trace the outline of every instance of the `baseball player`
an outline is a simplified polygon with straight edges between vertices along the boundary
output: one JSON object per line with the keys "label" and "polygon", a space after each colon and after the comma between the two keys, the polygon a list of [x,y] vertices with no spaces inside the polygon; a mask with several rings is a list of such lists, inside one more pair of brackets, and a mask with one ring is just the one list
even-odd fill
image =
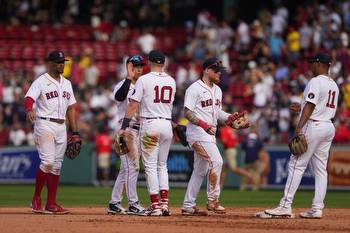
{"label": "baseball player", "polygon": [[[73,137],[80,137],[77,128],[74,106],[76,102],[72,87],[71,82],[62,76],[65,59],[64,53],[60,51],[53,51],[48,54],[48,72],[41,75],[33,82],[25,96],[24,104],[28,119],[34,126],[34,138],[41,162],[36,175],[36,179],[34,195],[32,201],[32,212],[37,213],[42,213],[41,200],[41,191],[46,182],[48,191],[47,200],[44,213],[57,214],[65,214],[70,212],[56,203],[56,197],[62,163],[66,148],[67,142],[67,131],[65,122],[67,117],[72,133]],[[32,107],[35,102],[35,108]]]}
{"label": "baseball player", "polygon": [[[139,172],[139,163],[140,155],[138,134],[140,126],[138,116],[133,116],[131,119],[130,125],[127,129],[129,153],[122,155],[120,155],[121,165],[119,173],[114,185],[110,201],[108,207],[107,212],[113,214],[139,214],[145,210],[139,203],[137,192],[137,179]],[[118,111],[118,120],[117,132],[121,127],[121,125],[130,97],[134,91],[134,86],[136,81],[143,74],[143,68],[146,63],[144,58],[139,55],[134,55],[127,59],[127,77],[118,83],[114,88],[113,95],[117,105]],[[129,206],[127,211],[121,206],[121,202],[124,188],[125,188]]]}
{"label": "baseball player", "polygon": [[312,204],[312,208],[308,211],[299,214],[301,218],[322,218],[322,210],[324,207],[324,200],[327,188],[327,164],[331,143],[335,134],[335,128],[332,122],[336,112],[339,93],[338,85],[327,75],[331,62],[331,58],[326,54],[317,54],[310,62],[312,65],[312,71],[315,76],[308,83],[304,91],[303,99],[301,104],[292,104],[290,108],[293,111],[301,111],[295,133],[297,135],[301,133],[305,135],[308,144],[308,148],[306,152],[299,156],[291,155],[289,165],[288,176],[284,191],[284,195],[282,198],[278,207],[274,209],[265,210],[265,213],[274,216],[284,216],[289,217],[293,216],[291,207],[295,193],[296,193],[304,172],[309,162],[311,161],[311,166],[315,179],[315,192]]}
{"label": "baseball player", "polygon": [[221,72],[223,69],[221,62],[216,57],[206,59],[202,66],[202,73],[201,78],[188,87],[185,94],[185,100],[184,104],[185,110],[185,116],[189,121],[186,133],[188,143],[194,151],[194,169],[189,182],[185,196],[182,211],[182,215],[206,215],[207,211],[200,211],[196,206],[196,199],[204,178],[208,173],[207,198],[207,209],[216,213],[225,214],[225,208],[219,204],[220,188],[220,179],[223,162],[221,155],[216,144],[216,133],[218,120],[222,121],[226,121],[230,115],[222,110],[222,92],[218,84],[220,80]]}
{"label": "baseball player", "polygon": [[144,211],[144,215],[155,216],[167,216],[171,215],[168,205],[168,196],[169,186],[168,182],[167,159],[173,135],[171,118],[174,99],[176,89],[175,80],[170,76],[162,71],[165,61],[165,56],[160,50],[153,50],[149,53],[150,73],[140,77],[137,81],[125,114],[119,134],[124,135],[127,128],[132,120],[131,118],[138,108],[140,113],[140,131],[141,153],[145,169],[147,180],[147,186],[151,201],[151,206]]}

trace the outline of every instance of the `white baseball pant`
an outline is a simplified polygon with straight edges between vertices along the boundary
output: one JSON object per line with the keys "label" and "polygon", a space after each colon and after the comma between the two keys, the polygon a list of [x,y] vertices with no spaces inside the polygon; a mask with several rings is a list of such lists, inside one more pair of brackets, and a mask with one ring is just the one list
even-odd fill
{"label": "white baseball pant", "polygon": [[304,172],[310,160],[311,160],[311,168],[315,177],[315,192],[312,204],[313,209],[324,209],[324,200],[327,189],[327,165],[330,147],[335,133],[335,126],[330,122],[322,122],[309,120],[303,129],[308,145],[308,150],[300,156],[291,155],[289,165],[288,176],[284,191],[284,195],[280,202],[280,206],[287,208],[291,208],[294,196],[298,188]]}
{"label": "white baseball pant", "polygon": [[220,179],[223,161],[217,146],[214,142],[194,142],[191,146],[194,150],[194,167],[187,189],[183,205],[184,208],[190,208],[196,206],[196,199],[204,178],[207,174],[207,195],[208,201],[218,201],[220,194]]}
{"label": "white baseball pant", "polygon": [[124,187],[128,200],[129,207],[135,203],[138,202],[137,187],[137,180],[139,172],[139,161],[140,157],[139,138],[138,139],[139,134],[138,130],[131,128],[127,128],[125,134],[127,145],[129,149],[129,153],[124,155],[120,155],[121,164],[119,173],[114,185],[113,190],[111,196],[111,203],[122,202]]}
{"label": "white baseball pant", "polygon": [[158,194],[160,190],[169,190],[169,186],[167,164],[167,160],[171,143],[172,143],[173,132],[172,131],[171,121],[164,119],[145,119],[143,118],[141,122],[140,136],[141,152],[142,157],[145,168],[145,172],[147,181],[147,186],[149,194],[152,195]]}
{"label": "white baseball pant", "polygon": [[36,119],[34,127],[34,138],[41,162],[40,165],[40,169],[46,173],[51,173],[55,175],[60,175],[63,160],[67,144],[67,137],[66,124],[60,124],[42,119]]}

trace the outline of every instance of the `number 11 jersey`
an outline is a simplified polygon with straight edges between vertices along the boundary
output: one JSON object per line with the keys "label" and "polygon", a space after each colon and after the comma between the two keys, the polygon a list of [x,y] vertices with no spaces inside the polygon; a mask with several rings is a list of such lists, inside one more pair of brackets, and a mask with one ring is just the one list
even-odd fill
{"label": "number 11 jersey", "polygon": [[315,105],[315,109],[310,117],[310,119],[318,121],[323,121],[330,122],[335,115],[338,103],[339,89],[335,81],[332,79],[324,75],[318,75],[310,80],[307,85],[304,91],[304,95],[301,106],[303,108],[307,101]]}
{"label": "number 11 jersey", "polygon": [[175,96],[176,88],[175,80],[170,76],[163,72],[151,72],[140,77],[136,82],[134,91],[130,97],[130,99],[140,102],[140,118],[164,118],[171,119],[172,113],[173,104]]}

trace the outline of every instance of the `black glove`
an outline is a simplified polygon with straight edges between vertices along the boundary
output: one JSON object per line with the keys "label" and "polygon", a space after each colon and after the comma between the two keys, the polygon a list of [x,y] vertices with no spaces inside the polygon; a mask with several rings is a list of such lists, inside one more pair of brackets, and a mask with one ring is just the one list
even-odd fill
{"label": "black glove", "polygon": [[184,146],[188,146],[188,143],[186,139],[186,126],[182,125],[178,125],[175,127],[175,131],[179,139],[180,143]]}

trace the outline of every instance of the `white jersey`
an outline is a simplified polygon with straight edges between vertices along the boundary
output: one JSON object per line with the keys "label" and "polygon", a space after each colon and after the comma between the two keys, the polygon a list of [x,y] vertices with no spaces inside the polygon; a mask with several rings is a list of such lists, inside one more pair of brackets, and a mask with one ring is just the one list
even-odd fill
{"label": "white jersey", "polygon": [[176,87],[175,81],[172,77],[167,74],[163,72],[151,72],[140,77],[137,81],[135,85],[135,89],[130,98],[140,103],[140,118],[162,118],[171,119],[172,115],[173,102],[175,97]]}
{"label": "white jersey", "polygon": [[[222,108],[222,92],[219,86],[213,84],[213,87],[211,88],[205,84],[202,80],[198,80],[187,88],[185,95],[184,107],[187,108],[193,112],[197,118],[206,122],[211,125],[216,126],[218,121],[219,113]],[[195,125],[190,122],[188,123],[186,133],[188,141],[195,141],[216,142],[215,135],[210,135],[206,132],[199,126]]]}
{"label": "white jersey", "polygon": [[[115,100],[117,107],[117,121],[119,125],[120,126],[121,126],[123,118],[124,118],[128,103],[129,103],[129,99],[132,94],[134,90],[134,86],[136,86],[132,83],[131,82],[129,89],[126,99],[122,101],[116,101],[114,98],[114,97],[116,93],[121,87],[125,81],[127,79],[124,79],[119,82],[119,84],[118,82],[114,88],[113,93],[113,99]],[[137,121],[135,116],[133,116],[131,121],[131,125],[135,124]]]}
{"label": "white jersey", "polygon": [[71,82],[65,78],[61,74],[59,83],[47,73],[41,75],[33,82],[25,96],[32,98],[35,102],[35,111],[37,117],[41,117],[61,119],[65,119],[68,106],[72,105],[76,103],[72,87]]}
{"label": "white jersey", "polygon": [[307,101],[315,104],[315,108],[310,118],[313,120],[330,122],[332,118],[334,118],[336,112],[338,100],[339,93],[339,89],[337,85],[334,80],[324,75],[320,75],[311,79],[308,83],[304,91],[304,96],[301,105],[302,109],[305,105]]}

